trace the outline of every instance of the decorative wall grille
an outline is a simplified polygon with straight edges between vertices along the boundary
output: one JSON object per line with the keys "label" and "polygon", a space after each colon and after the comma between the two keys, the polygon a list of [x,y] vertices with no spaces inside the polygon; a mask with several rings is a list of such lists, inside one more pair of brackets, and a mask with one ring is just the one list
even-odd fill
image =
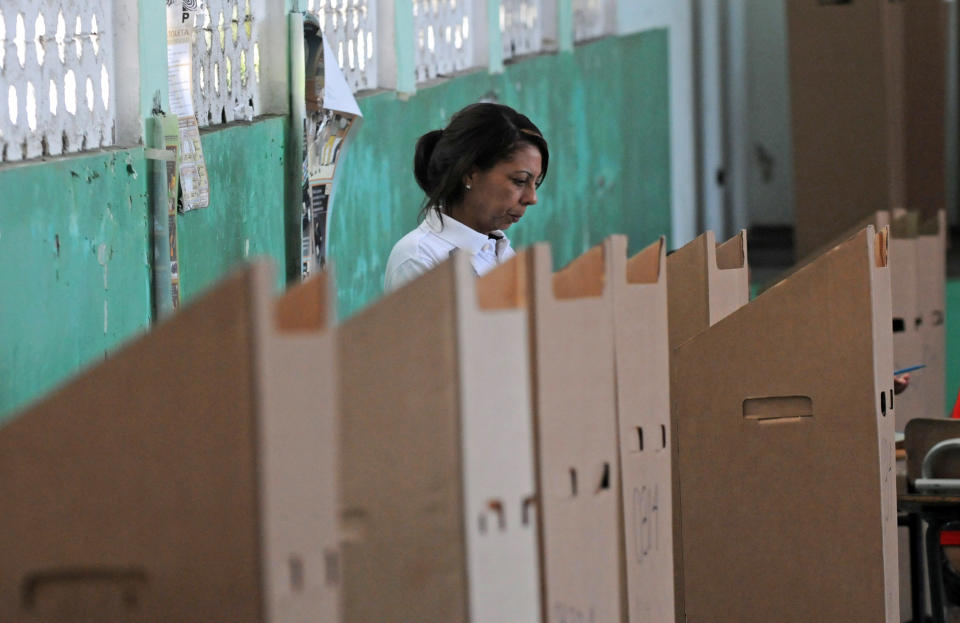
{"label": "decorative wall grille", "polygon": [[205,0],[195,18],[193,89],[194,105],[198,123],[201,127],[241,120],[250,120],[260,112],[260,48],[258,26],[258,18],[264,14],[264,0]]}
{"label": "decorative wall grille", "polygon": [[610,34],[608,25],[611,21],[608,17],[608,12],[612,11],[611,0],[573,0],[574,20],[574,41],[583,41],[600,37]]}
{"label": "decorative wall grille", "polygon": [[469,68],[473,65],[473,48],[472,31],[474,26],[471,22],[473,0],[413,0],[415,48],[415,68],[417,81],[422,82]]}
{"label": "decorative wall grille", "polygon": [[112,36],[112,2],[108,0],[3,0],[0,4],[0,160],[6,162],[92,149],[115,143],[114,51]]}
{"label": "decorative wall grille", "polygon": [[503,49],[503,59],[505,60],[518,56],[541,52],[542,46],[541,17],[540,5],[542,0],[501,0],[500,11],[500,26]]}
{"label": "decorative wall grille", "polygon": [[354,92],[376,88],[378,84],[376,56],[377,36],[376,16],[377,12],[376,0],[308,0],[307,6],[308,10],[317,14],[321,28],[329,46],[338,59],[338,63],[348,83]]}

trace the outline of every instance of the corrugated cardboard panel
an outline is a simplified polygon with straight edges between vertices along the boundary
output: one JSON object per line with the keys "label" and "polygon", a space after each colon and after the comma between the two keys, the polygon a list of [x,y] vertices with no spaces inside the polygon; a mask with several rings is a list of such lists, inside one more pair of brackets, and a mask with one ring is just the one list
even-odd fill
{"label": "corrugated cardboard panel", "polygon": [[[917,285],[918,272],[917,257],[917,213],[903,213],[894,219],[890,227],[889,258],[892,299],[892,314],[894,369],[902,369],[922,363],[923,351],[921,332],[923,318],[918,306]],[[924,416],[924,402],[922,394],[911,387],[895,397],[896,430],[903,431],[909,419]],[[922,376],[925,370],[919,370],[911,374],[911,378]]]}
{"label": "corrugated cardboard panel", "polygon": [[553,275],[549,247],[541,243],[526,251],[529,273],[535,430],[537,445],[545,619],[552,623],[568,621],[622,621],[626,618],[621,593],[621,540],[618,500],[620,485],[618,475],[612,313],[612,294],[604,284],[606,272],[603,247],[595,247]]}
{"label": "corrugated cardboard panel", "polygon": [[327,274],[320,274],[290,290],[270,309],[259,308],[261,321],[255,324],[259,337],[254,357],[259,407],[260,475],[264,577],[265,611],[267,621],[290,623],[340,622],[340,540],[337,485],[337,462],[335,337],[328,321],[333,317],[335,289]]}
{"label": "corrugated cardboard panel", "polygon": [[343,549],[343,584],[344,620],[352,623],[389,622],[455,623],[468,621],[464,500],[461,447],[459,380],[454,288],[455,264],[446,262],[349,319],[338,329],[338,360],[340,364],[340,464],[343,523],[346,534]]}
{"label": "corrugated cardboard panel", "polygon": [[662,238],[628,260],[626,236],[612,236],[605,242],[605,253],[608,258],[608,282],[613,290],[618,422],[625,563],[625,581],[629,619],[633,623],[656,621],[665,623],[674,620],[674,595],[671,482],[671,444],[669,386],[669,351],[667,321],[667,286],[665,242]]}
{"label": "corrugated cardboard panel", "polygon": [[941,0],[912,0],[904,4],[904,83],[906,190],[907,206],[920,211],[924,218],[935,218],[938,211],[946,208],[946,117],[947,51],[949,5]]}
{"label": "corrugated cardboard panel", "polygon": [[946,246],[947,227],[945,210],[940,210],[936,216],[925,220],[920,224],[916,241],[917,259],[917,300],[922,322],[920,329],[922,348],[922,362],[927,367],[912,374],[911,387],[907,392],[914,391],[923,397],[925,418],[942,418],[948,413],[945,401],[945,343],[946,339],[945,312]]}
{"label": "corrugated cardboard panel", "polygon": [[344,551],[346,621],[447,622],[456,621],[540,621],[541,614],[530,365],[526,292],[518,287],[517,262],[508,263],[477,281],[467,255],[457,253],[447,262],[386,297],[343,325],[340,334],[341,371],[343,496],[347,540]]}
{"label": "corrugated cardboard panel", "polygon": [[[712,231],[708,231],[667,257],[668,306],[670,347],[671,351],[688,339],[699,333],[749,301],[749,278],[745,231],[718,245]],[[680,531],[680,507],[674,503],[672,510],[675,610],[676,620],[682,620],[684,588]],[[672,474],[672,496],[675,501],[679,493],[678,473],[674,470]],[[676,466],[676,436],[671,434],[672,465]],[[675,431],[676,424],[671,418],[671,428]]]}
{"label": "corrugated cardboard panel", "polygon": [[890,208],[890,175],[891,159],[888,126],[891,122],[886,56],[891,42],[884,34],[887,0],[858,0],[851,2],[823,2],[819,0],[788,0],[787,5],[794,174],[796,193],[796,247],[798,256],[803,256],[873,211]]}
{"label": "corrugated cardboard panel", "polygon": [[[261,266],[234,275],[163,324],[25,412],[0,430],[0,495],[5,502],[0,524],[0,621],[55,621],[104,620],[149,621],[228,620],[238,622],[303,620],[278,616],[264,600],[263,543],[272,539],[259,518],[262,512],[275,513],[271,500],[262,498],[263,487],[277,484],[270,470],[262,481],[257,474],[273,457],[272,424],[257,421],[282,414],[298,423],[304,414],[285,411],[284,405],[259,395],[267,381],[258,378],[257,358],[267,351],[256,343],[263,334],[272,285],[270,271]],[[291,544],[291,552],[310,558],[309,542]],[[313,450],[323,452],[323,442],[312,429],[302,432],[313,441]],[[314,392],[316,402],[327,398]]]}
{"label": "corrugated cardboard panel", "polygon": [[673,501],[681,506],[685,620],[691,623],[706,621],[894,621],[898,615],[893,418],[888,406],[892,388],[892,360],[889,271],[886,267],[886,236],[868,228],[672,352],[671,395],[677,437],[680,496]]}
{"label": "corrugated cardboard panel", "polygon": [[527,304],[509,295],[522,291],[517,283],[525,277],[521,261],[507,263],[476,281],[466,257],[458,259],[457,302],[461,395],[463,466],[466,511],[464,515],[468,564],[470,621],[541,621],[541,587],[539,569],[532,407]]}
{"label": "corrugated cardboard panel", "polygon": [[749,279],[746,242],[746,232],[742,231],[722,244],[716,244],[713,231],[708,231],[667,257],[667,269],[670,286],[668,290],[670,347],[674,348],[684,341],[716,322],[747,302],[749,298]]}

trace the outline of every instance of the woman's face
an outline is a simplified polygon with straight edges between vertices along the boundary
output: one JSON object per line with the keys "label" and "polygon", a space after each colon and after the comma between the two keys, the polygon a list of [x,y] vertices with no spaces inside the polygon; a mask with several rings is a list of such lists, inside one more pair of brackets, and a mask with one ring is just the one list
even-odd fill
{"label": "woman's face", "polygon": [[524,216],[527,206],[537,203],[536,185],[541,175],[541,154],[535,146],[524,143],[513,152],[510,158],[503,160],[487,171],[477,171],[467,176],[465,182],[471,188],[464,191],[464,199],[461,207],[452,214],[454,218],[481,233],[488,233],[495,230],[505,230]]}

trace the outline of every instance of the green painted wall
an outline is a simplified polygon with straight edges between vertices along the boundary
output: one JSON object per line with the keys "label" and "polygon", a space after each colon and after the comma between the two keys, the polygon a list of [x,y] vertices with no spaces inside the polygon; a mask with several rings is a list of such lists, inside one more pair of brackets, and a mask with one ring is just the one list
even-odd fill
{"label": "green painted wall", "polygon": [[957,399],[958,391],[960,391],[960,280],[951,280],[947,282],[945,311],[946,319],[946,361],[945,404],[949,415],[949,413]]}
{"label": "green painted wall", "polygon": [[414,143],[425,131],[444,126],[455,111],[481,98],[494,98],[527,114],[542,130],[551,148],[550,170],[539,192],[539,201],[509,233],[516,247],[547,240],[552,244],[555,266],[562,266],[611,233],[628,233],[632,252],[670,231],[669,104],[666,30],[657,30],[619,38],[610,38],[576,48],[575,52],[540,56],[506,66],[504,74],[474,73],[421,90],[404,102],[390,92],[359,100],[366,121],[345,154],[331,216],[329,253],[336,270],[340,317],[348,316],[381,295],[384,267],[393,244],[416,225],[423,194],[412,177]]}
{"label": "green painted wall", "polygon": [[0,417],[46,391],[85,364],[99,360],[110,349],[150,324],[146,166],[142,148],[57,159],[53,161],[0,168],[0,269]]}
{"label": "green painted wall", "polygon": [[[518,247],[545,239],[553,244],[555,264],[563,265],[611,232],[628,232],[634,251],[669,229],[669,136],[666,31],[656,31],[579,46],[573,52],[529,58],[507,66],[503,74],[472,73],[423,89],[405,101],[390,92],[360,99],[367,120],[346,154],[333,207],[330,254],[336,268],[342,318],[380,295],[384,265],[393,243],[414,226],[423,196],[413,181],[411,166],[414,142],[424,131],[444,125],[454,111],[483,97],[494,97],[527,113],[541,126],[552,146],[551,168],[538,203],[511,233]],[[0,421],[147,328],[151,321],[148,177],[143,151],[138,147],[0,168]],[[284,266],[284,220],[286,184],[298,167],[287,164],[287,119],[272,116],[201,134],[211,187],[211,206],[178,217],[181,288],[185,303],[249,258],[265,255]],[[286,281],[282,270],[277,271],[278,288]]]}
{"label": "green painted wall", "polygon": [[201,137],[211,190],[209,207],[188,212],[179,216],[178,227],[182,299],[186,301],[206,289],[250,257],[267,256],[276,264],[278,286],[284,284],[284,210],[286,117],[271,117],[249,124],[239,124],[205,133]]}
{"label": "green painted wall", "polygon": [[[0,304],[0,421],[150,326],[151,315],[148,175],[142,149],[112,151],[0,169],[0,280],[4,291]],[[181,286],[185,303],[252,256],[270,256],[280,268],[284,259],[285,118],[273,117],[201,134],[211,187],[210,207],[181,215],[178,220]],[[277,272],[278,287],[285,282],[282,267]]]}

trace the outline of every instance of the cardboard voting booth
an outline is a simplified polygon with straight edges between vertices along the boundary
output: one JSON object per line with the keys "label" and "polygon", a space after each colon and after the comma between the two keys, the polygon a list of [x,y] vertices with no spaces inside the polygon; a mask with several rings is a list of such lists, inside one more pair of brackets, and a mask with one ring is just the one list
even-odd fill
{"label": "cardboard voting booth", "polygon": [[340,327],[339,340],[342,391],[341,462],[344,531],[344,618],[353,623],[541,621],[537,536],[538,510],[535,497],[527,311],[516,304],[518,292],[499,289],[496,274],[477,280],[466,254],[454,254],[451,259],[357,314]]}
{"label": "cardboard voting booth", "polygon": [[947,224],[945,210],[940,210],[935,216],[921,220],[918,226],[916,242],[916,253],[917,279],[916,283],[918,315],[920,319],[921,362],[926,367],[912,375],[911,386],[903,395],[915,391],[924,401],[923,410],[926,418],[941,418],[947,415],[949,406],[945,403],[946,365],[946,338],[945,309]]}
{"label": "cardboard voting booth", "polygon": [[713,231],[708,231],[667,257],[669,326],[670,348],[676,348],[679,344],[707,328],[749,301],[749,271],[747,257],[746,232],[742,231],[722,244],[717,244]]}
{"label": "cardboard voting booth", "polygon": [[672,535],[671,444],[669,386],[669,349],[667,313],[667,265],[664,238],[631,257],[627,258],[627,238],[619,235],[606,239],[607,282],[612,288],[614,308],[614,337],[616,369],[616,388],[624,544],[625,578],[628,618],[631,623],[672,621],[674,616],[673,541]]}
{"label": "cardboard voting booth", "polygon": [[527,267],[528,308],[531,320],[534,418],[537,448],[545,619],[550,623],[570,621],[624,621],[627,614],[623,590],[623,539],[620,508],[620,483],[618,467],[612,287],[606,283],[608,252],[602,244],[594,247],[554,274],[548,245],[538,243],[510,263]]}
{"label": "cardboard voting booth", "polygon": [[[900,370],[923,364],[923,347],[921,333],[923,319],[918,300],[918,279],[920,272],[928,269],[918,264],[917,233],[917,213],[901,213],[893,218],[890,226],[889,261],[892,301],[893,360],[894,370]],[[911,388],[896,396],[896,430],[903,431],[908,421],[916,417],[925,417],[925,399],[922,393]],[[911,373],[912,379],[924,376],[925,369]]]}
{"label": "cardboard voting booth", "polygon": [[935,217],[925,217],[920,211],[899,209],[891,211],[881,210],[862,218],[858,225],[800,260],[788,274],[792,274],[816,259],[820,255],[853,235],[860,229],[872,224],[878,229],[890,225],[889,256],[888,260],[891,277],[894,369],[898,370],[918,365],[925,366],[911,373],[910,387],[897,397],[897,430],[903,431],[907,421],[916,417],[938,418],[947,414],[944,400],[945,368],[945,323],[946,236],[947,229],[945,212],[941,210]]}
{"label": "cardboard voting booth", "polygon": [[[747,256],[746,232],[742,231],[725,242],[718,244],[712,231],[707,231],[686,245],[667,256],[669,346],[671,351],[689,338],[705,330],[749,301],[749,272]],[[681,543],[679,539],[680,522],[680,506],[673,504],[672,511],[675,616],[677,621],[683,621],[682,603],[684,591]],[[676,438],[671,430],[672,484],[672,499],[676,501],[679,491]],[[671,413],[671,429],[676,428]]]}
{"label": "cardboard voting booth", "polygon": [[678,456],[680,535],[684,584],[683,611],[689,623],[704,621],[896,621],[898,616],[894,427],[892,373],[891,302],[886,233],[869,227],[672,351],[671,397]]}
{"label": "cardboard voting booth", "polygon": [[902,157],[897,148],[903,144],[902,123],[896,114],[904,106],[896,69],[902,44],[895,39],[896,19],[904,9],[884,0],[843,1],[787,0],[787,12],[796,222],[796,251],[802,257],[876,210],[898,207],[890,192],[902,187]]}
{"label": "cardboard voting booth", "polygon": [[[94,621],[217,621],[279,623],[339,620],[338,535],[336,524],[333,338],[323,323],[303,323],[292,333],[274,305],[272,271],[260,264],[234,274],[152,331],[91,369],[0,428],[0,579],[0,620],[57,622]],[[316,317],[326,317],[326,283],[317,279],[296,295],[317,304]]]}

